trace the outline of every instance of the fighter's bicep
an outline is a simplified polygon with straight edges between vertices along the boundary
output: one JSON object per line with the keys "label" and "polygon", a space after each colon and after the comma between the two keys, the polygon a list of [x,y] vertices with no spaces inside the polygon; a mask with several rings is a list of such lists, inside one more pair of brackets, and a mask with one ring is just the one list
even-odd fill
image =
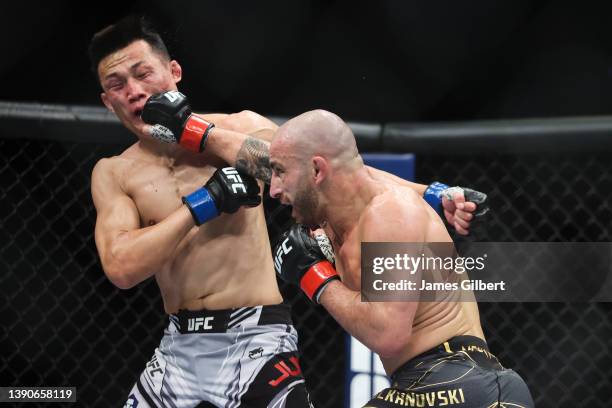
{"label": "fighter's bicep", "polygon": [[128,196],[118,196],[113,199],[113,201],[102,207],[98,212],[96,220],[96,232],[100,231],[100,233],[113,235],[121,232],[134,230],[140,228],[140,219],[138,211],[133,201]]}
{"label": "fighter's bicep", "polygon": [[140,218],[136,206],[128,196],[114,198],[112,203],[103,207],[97,214],[95,230],[95,240],[102,263],[105,265],[107,260],[112,255],[114,246],[121,235],[140,228]]}
{"label": "fighter's bicep", "polygon": [[112,168],[107,164],[103,163],[99,163],[94,169],[92,176],[92,184],[91,188],[93,200],[97,213],[95,229],[95,239],[100,255],[103,259],[110,250],[114,239],[123,232],[131,231],[140,227],[140,217],[136,206],[132,199],[122,190],[113,175]]}
{"label": "fighter's bicep", "polygon": [[[400,203],[392,201],[378,204],[369,208],[360,218],[359,231],[361,242],[400,243],[408,243],[406,250],[415,254],[419,253],[424,239],[423,227],[417,217],[413,217],[411,222],[404,222],[410,219],[410,208]],[[414,302],[381,302],[376,304],[380,318],[394,323],[386,328],[386,335],[392,338],[403,339],[410,335],[413,321],[418,303]],[[381,256],[390,256],[382,248]]]}

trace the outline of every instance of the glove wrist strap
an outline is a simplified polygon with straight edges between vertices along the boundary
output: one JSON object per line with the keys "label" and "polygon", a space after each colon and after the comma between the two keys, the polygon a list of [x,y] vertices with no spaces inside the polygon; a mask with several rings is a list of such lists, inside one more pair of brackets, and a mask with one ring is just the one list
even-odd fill
{"label": "glove wrist strap", "polygon": [[302,277],[300,281],[300,286],[310,300],[317,302],[319,293],[328,282],[335,279],[339,279],[337,272],[331,263],[325,260],[312,265]]}
{"label": "glove wrist strap", "polygon": [[201,188],[182,198],[183,203],[185,204],[190,211],[193,217],[195,222],[198,226],[218,216],[219,214],[215,202],[209,192],[206,188]]}
{"label": "glove wrist strap", "polygon": [[425,200],[436,212],[441,213],[442,209],[442,192],[450,187],[445,184],[436,181],[430,184],[424,192],[423,197]]}
{"label": "glove wrist strap", "polygon": [[339,276],[333,276],[326,280],[319,288],[312,299],[315,303],[320,304],[320,299],[323,293],[330,283],[335,280],[339,280]]}
{"label": "glove wrist strap", "polygon": [[195,152],[201,152],[204,150],[207,139],[211,129],[215,126],[197,115],[192,114],[185,123],[183,131],[180,138],[180,144],[184,147]]}

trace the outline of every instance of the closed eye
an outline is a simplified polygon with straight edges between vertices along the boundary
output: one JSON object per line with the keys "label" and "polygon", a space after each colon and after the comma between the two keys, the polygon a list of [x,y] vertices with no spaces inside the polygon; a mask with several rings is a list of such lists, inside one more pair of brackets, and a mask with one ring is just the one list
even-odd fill
{"label": "closed eye", "polygon": [[278,176],[283,173],[284,173],[284,169],[275,162],[271,162],[270,165],[270,167],[274,175]]}

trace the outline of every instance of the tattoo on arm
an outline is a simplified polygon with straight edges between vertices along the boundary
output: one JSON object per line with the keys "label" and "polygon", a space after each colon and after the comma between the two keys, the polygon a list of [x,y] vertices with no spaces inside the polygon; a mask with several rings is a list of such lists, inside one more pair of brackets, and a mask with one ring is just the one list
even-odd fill
{"label": "tattoo on arm", "polygon": [[236,169],[246,173],[269,184],[271,179],[271,170],[269,160],[269,145],[261,140],[249,136],[242,145],[236,157]]}

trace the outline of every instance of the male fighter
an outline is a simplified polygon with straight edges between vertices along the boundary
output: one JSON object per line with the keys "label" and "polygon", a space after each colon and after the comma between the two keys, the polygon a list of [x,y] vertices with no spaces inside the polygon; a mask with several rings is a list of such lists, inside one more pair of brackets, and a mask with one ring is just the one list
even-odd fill
{"label": "male fighter", "polygon": [[[161,38],[139,20],[127,19],[96,34],[90,47],[92,62],[103,89],[102,100],[138,138],[138,142],[117,157],[102,160],[96,165],[92,177],[92,192],[97,210],[96,241],[105,272],[111,281],[121,288],[131,287],[153,275],[158,283],[170,322],[160,346],[130,394],[127,404],[193,406],[201,401],[220,406],[267,406],[305,406],[308,402],[296,354],[296,336],[285,307],[277,304],[282,300],[276,285],[261,206],[247,210],[237,210],[241,206],[257,205],[254,183],[231,169],[215,170],[226,163],[211,153],[198,154],[171,144],[163,144],[151,138],[142,119],[164,124],[182,138],[182,144],[199,151],[214,122],[220,127],[269,139],[276,127],[272,122],[251,112],[228,115],[193,115],[184,96],[175,91],[181,78],[181,66],[169,57]],[[450,216],[462,219],[459,228],[469,228],[470,203],[465,203],[465,212],[452,208]],[[430,196],[439,201],[443,189],[431,187]],[[156,136],[163,139],[164,133],[157,128]],[[162,97],[149,97],[162,92]],[[146,100],[149,108],[143,113]],[[236,214],[217,216],[224,212]]]}
{"label": "male fighter", "polygon": [[[102,88],[102,101],[138,138],[137,142],[118,156],[100,160],[93,169],[91,189],[97,212],[95,238],[104,271],[110,280],[119,288],[129,288],[151,277],[156,277],[170,321],[159,346],[129,394],[125,407],[310,407],[297,356],[297,334],[291,322],[289,306],[282,304],[270,255],[271,251],[257,181],[231,168],[223,168],[226,163],[211,154],[195,154],[179,146],[160,143],[143,132],[142,110],[145,102],[153,94],[176,89],[182,73],[180,65],[170,58],[160,36],[141,19],[127,18],[95,34],[90,45],[90,56]],[[275,127],[273,123],[250,111],[232,115],[212,115],[193,118],[189,128],[209,131],[211,118],[220,126],[249,134],[264,133]]]}
{"label": "male fighter", "polygon": [[[368,403],[368,407],[422,406],[507,407],[533,407],[533,401],[525,383],[513,370],[505,369],[489,351],[482,331],[477,304],[473,302],[361,302],[361,242],[452,242],[440,218],[415,192],[394,180],[380,178],[363,164],[350,128],[337,116],[329,112],[319,110],[305,113],[285,123],[276,133],[268,153],[266,144],[259,143],[260,149],[244,149],[245,144],[254,143],[251,138],[220,130],[211,133],[208,146],[212,152],[222,147],[236,154],[236,165],[263,179],[271,178],[270,195],[293,207],[293,214],[298,222],[311,226],[322,225],[331,240],[336,264],[330,263],[304,225],[295,225],[282,236],[275,251],[277,271],[284,280],[299,285],[310,299],[324,306],[346,330],[379,355],[393,382],[391,387],[380,392]],[[265,166],[267,157],[273,173]]]}

